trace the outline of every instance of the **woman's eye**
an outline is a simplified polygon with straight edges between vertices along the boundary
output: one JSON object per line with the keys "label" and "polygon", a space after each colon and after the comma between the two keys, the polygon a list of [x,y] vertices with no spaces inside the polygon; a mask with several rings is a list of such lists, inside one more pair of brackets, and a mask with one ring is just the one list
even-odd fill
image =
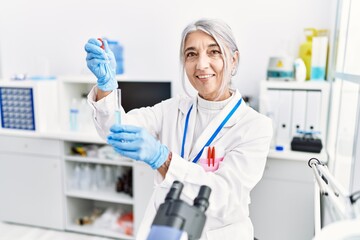
{"label": "woman's eye", "polygon": [[186,54],[186,57],[193,57],[197,55],[193,52],[190,52]]}
{"label": "woman's eye", "polygon": [[222,53],[218,50],[211,50],[211,54],[213,55],[217,55]]}

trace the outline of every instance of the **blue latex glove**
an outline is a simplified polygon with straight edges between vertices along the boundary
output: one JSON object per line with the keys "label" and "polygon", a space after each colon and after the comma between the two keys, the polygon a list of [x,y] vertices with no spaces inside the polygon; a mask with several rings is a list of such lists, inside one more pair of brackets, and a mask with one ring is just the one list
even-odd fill
{"label": "blue latex glove", "polygon": [[169,154],[169,150],[166,146],[162,144],[144,129],[139,127],[127,125],[114,125],[110,129],[111,133],[108,138],[107,142],[113,147],[115,151],[126,157],[131,158],[135,160],[142,161],[150,165],[154,169],[159,168],[167,159]]}
{"label": "blue latex glove", "polygon": [[97,78],[97,82],[98,88],[104,91],[111,91],[117,88],[118,84],[116,80],[116,62],[115,57],[113,53],[110,49],[106,40],[103,40],[104,44],[104,51],[101,47],[102,44],[101,41],[91,38],[85,45],[85,50],[87,53],[86,61],[88,67],[91,71]]}

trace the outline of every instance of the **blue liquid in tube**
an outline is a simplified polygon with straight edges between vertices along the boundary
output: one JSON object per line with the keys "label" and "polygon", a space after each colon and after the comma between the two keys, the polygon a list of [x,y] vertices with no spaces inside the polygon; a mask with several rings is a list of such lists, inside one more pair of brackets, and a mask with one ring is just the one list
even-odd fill
{"label": "blue liquid in tube", "polygon": [[115,102],[115,124],[116,124],[120,125],[121,123],[121,89],[116,89]]}
{"label": "blue liquid in tube", "polygon": [[115,110],[115,124],[116,124],[120,125],[121,123],[121,114],[120,110]]}

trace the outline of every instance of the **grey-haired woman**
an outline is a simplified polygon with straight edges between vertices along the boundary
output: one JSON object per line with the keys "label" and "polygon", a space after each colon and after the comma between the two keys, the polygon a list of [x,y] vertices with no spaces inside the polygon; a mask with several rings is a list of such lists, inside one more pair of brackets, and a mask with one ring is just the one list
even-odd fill
{"label": "grey-haired woman", "polygon": [[114,125],[113,102],[115,85],[114,62],[113,55],[105,43],[105,51],[100,48],[101,42],[95,39],[90,39],[85,48],[88,53],[87,60],[88,66],[98,79],[97,85],[93,88],[88,97],[94,108],[94,121],[100,135],[121,155],[146,163],[156,171],[155,188],[136,238],[145,240],[158,207],[162,203],[174,180],[184,183],[182,198],[191,204],[198,192],[201,185],[208,185],[212,190],[209,207],[206,213],[207,219],[201,239],[217,240],[222,239],[253,239],[253,228],[249,215],[250,192],[262,177],[272,135],[272,127],[271,120],[255,111],[244,103],[239,91],[231,87],[232,76],[236,74],[239,61],[239,51],[230,28],[220,20],[202,19],[188,25],[183,32],[180,50],[180,57],[183,69],[183,85],[186,91],[190,84],[198,93],[194,96],[177,96],[157,104],[152,107],[135,109],[126,113],[122,112],[122,125]]}

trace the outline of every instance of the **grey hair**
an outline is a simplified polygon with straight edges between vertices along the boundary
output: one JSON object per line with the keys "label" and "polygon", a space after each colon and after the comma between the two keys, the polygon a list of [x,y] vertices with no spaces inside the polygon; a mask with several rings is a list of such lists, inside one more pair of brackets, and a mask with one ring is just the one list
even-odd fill
{"label": "grey hair", "polygon": [[185,73],[185,60],[184,51],[185,43],[186,39],[189,34],[198,30],[202,31],[214,38],[214,39],[219,46],[222,53],[222,57],[224,62],[224,69],[222,78],[222,82],[220,87],[216,98],[219,98],[231,84],[231,77],[235,75],[238,68],[239,62],[238,60],[235,69],[231,69],[231,61],[234,56],[238,50],[236,42],[231,29],[227,24],[220,20],[214,19],[201,19],[191,23],[183,30],[182,35],[180,49],[180,55],[181,75],[182,85],[184,90],[186,94],[190,96],[190,95],[186,88]]}

